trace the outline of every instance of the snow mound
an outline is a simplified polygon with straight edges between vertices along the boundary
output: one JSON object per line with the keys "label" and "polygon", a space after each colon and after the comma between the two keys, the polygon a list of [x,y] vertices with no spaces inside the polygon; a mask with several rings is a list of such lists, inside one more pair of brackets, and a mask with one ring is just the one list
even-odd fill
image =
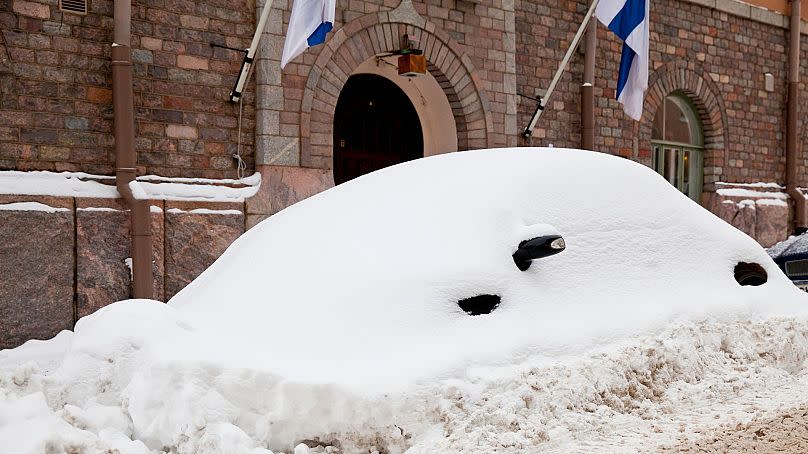
{"label": "snow mound", "polygon": [[[437,156],[384,169],[312,197],[281,212],[244,234],[202,275],[167,304],[146,300],[120,301],[80,320],[72,336],[65,334],[50,348],[34,342],[0,355],[0,446],[14,446],[17,453],[75,449],[189,453],[294,451],[333,452],[401,452],[573,450],[578,446],[645,446],[651,433],[670,435],[705,402],[732,415],[735,401],[745,405],[775,382],[782,390],[804,385],[808,300],[781,272],[757,243],[693,203],[645,166],[607,155],[564,149],[502,149]],[[549,233],[563,234],[567,249],[519,271],[511,257],[521,241]],[[732,275],[738,262],[757,263],[768,272],[768,283],[757,287],[740,286]],[[490,314],[471,316],[458,307],[458,300],[484,294],[499,295],[502,301]],[[629,427],[634,438],[615,435],[616,426]],[[772,401],[794,399],[793,392]]]}
{"label": "snow mound", "polygon": [[[698,206],[645,166],[609,155],[564,149],[498,149],[442,155],[391,167],[362,177],[294,205],[246,232],[220,259],[169,302],[200,329],[218,331],[234,344],[225,349],[227,360],[242,367],[267,369],[294,380],[388,389],[474,361],[512,361],[515,355],[574,353],[629,334],[650,333],[679,316],[712,315],[730,319],[754,313],[790,313],[797,291],[755,241]],[[567,241],[564,253],[535,261],[527,271],[521,273],[511,257],[521,241],[556,231]],[[740,287],[732,273],[739,262],[758,263],[769,273],[769,283],[760,287]],[[458,305],[459,300],[485,294],[501,296],[501,303],[490,315],[470,317]],[[262,345],[262,355],[239,357],[237,345]],[[301,331],[319,333],[313,336],[300,336]]]}

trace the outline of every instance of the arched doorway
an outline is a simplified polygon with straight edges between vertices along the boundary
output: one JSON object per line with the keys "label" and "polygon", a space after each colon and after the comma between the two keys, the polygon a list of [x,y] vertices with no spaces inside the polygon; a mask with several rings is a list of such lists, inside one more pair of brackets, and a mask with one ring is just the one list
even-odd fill
{"label": "arched doorway", "polygon": [[349,78],[341,91],[334,114],[334,155],[333,170],[335,184],[340,184],[362,175],[388,166],[423,157],[423,134],[418,114],[407,96],[396,84],[381,76],[370,74],[356,74]]}

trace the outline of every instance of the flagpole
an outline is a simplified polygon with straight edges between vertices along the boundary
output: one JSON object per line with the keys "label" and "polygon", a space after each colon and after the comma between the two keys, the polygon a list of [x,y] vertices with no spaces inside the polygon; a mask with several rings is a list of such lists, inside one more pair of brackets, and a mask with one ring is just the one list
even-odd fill
{"label": "flagpole", "polygon": [[245,54],[240,71],[239,76],[231,93],[230,98],[232,102],[239,102],[246,84],[251,67],[253,64],[255,55],[273,2],[273,0],[266,0],[254,35],[249,48],[245,50]]}
{"label": "flagpole", "polygon": [[549,86],[544,96],[540,99],[529,124],[523,131],[523,136],[529,139],[537,122],[557,84],[561,76],[566,68],[573,53],[576,49],[593,15],[599,0],[593,0],[583,20],[566,53]]}

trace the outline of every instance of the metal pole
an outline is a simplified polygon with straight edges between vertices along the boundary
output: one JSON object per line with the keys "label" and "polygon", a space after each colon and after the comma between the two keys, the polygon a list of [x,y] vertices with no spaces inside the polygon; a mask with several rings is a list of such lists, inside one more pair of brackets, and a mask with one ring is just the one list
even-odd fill
{"label": "metal pole", "polygon": [[570,45],[545,94],[542,98],[537,107],[529,124],[523,132],[523,137],[528,138],[532,135],[533,129],[555,88],[573,53],[576,49],[594,13],[599,0],[593,0],[579,28]]}
{"label": "metal pole", "polygon": [[274,0],[266,0],[250,46],[246,51],[237,81],[231,93],[230,98],[232,102],[238,102],[244,90],[260,41],[273,1]]}
{"label": "metal pole", "polygon": [[132,239],[131,250],[133,277],[133,297],[138,298],[153,298],[152,245],[151,218],[148,200],[136,200],[128,184],[135,179],[136,169],[136,155],[134,147],[133,73],[130,47],[131,35],[131,0],[114,0],[114,20],[113,43],[111,49],[111,57],[114,133],[116,161],[116,186],[130,209],[130,231]]}
{"label": "metal pole", "polygon": [[808,220],[806,220],[806,198],[797,188],[797,159],[799,143],[798,138],[799,102],[800,58],[800,42],[801,36],[800,29],[801,19],[800,15],[801,5],[800,0],[792,0],[791,4],[788,81],[786,152],[786,191],[794,201],[794,220],[793,225],[796,233],[800,233],[808,227]]}
{"label": "metal pole", "polygon": [[581,145],[582,149],[590,150],[594,150],[594,76],[595,58],[597,39],[597,22],[590,20],[586,33],[585,48],[585,57],[583,81],[581,89]]}

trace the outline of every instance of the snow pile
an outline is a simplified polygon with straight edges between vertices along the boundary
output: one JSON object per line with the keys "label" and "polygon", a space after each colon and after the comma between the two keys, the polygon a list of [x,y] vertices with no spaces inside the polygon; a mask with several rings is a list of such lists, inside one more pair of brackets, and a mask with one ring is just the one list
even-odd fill
{"label": "snow pile", "polygon": [[[523,149],[478,151],[427,158],[370,174],[294,205],[245,233],[204,273],[166,305],[146,300],[121,301],[80,320],[63,356],[44,369],[25,362],[27,345],[12,354],[0,355],[0,443],[24,452],[32,446],[116,448],[123,452],[288,452],[304,440],[320,452],[355,451],[417,452],[570,449],[587,444],[643,447],[652,432],[672,441],[682,419],[710,407],[734,411],[727,402],[747,402],[774,382],[784,387],[804,385],[808,302],[754,241],[690,201],[648,168],[616,157],[572,150]],[[551,231],[562,234],[568,248],[558,255],[534,261],[528,271],[519,271],[511,257],[520,242]],[[758,287],[738,286],[732,272],[738,262],[759,263],[768,273],[768,283]],[[471,317],[458,307],[458,300],[483,294],[500,295],[502,303],[489,314]],[[25,425],[41,428],[42,436],[25,438]],[[14,416],[21,406],[31,409],[23,424]],[[614,435],[616,427],[630,427],[634,438]]]}

